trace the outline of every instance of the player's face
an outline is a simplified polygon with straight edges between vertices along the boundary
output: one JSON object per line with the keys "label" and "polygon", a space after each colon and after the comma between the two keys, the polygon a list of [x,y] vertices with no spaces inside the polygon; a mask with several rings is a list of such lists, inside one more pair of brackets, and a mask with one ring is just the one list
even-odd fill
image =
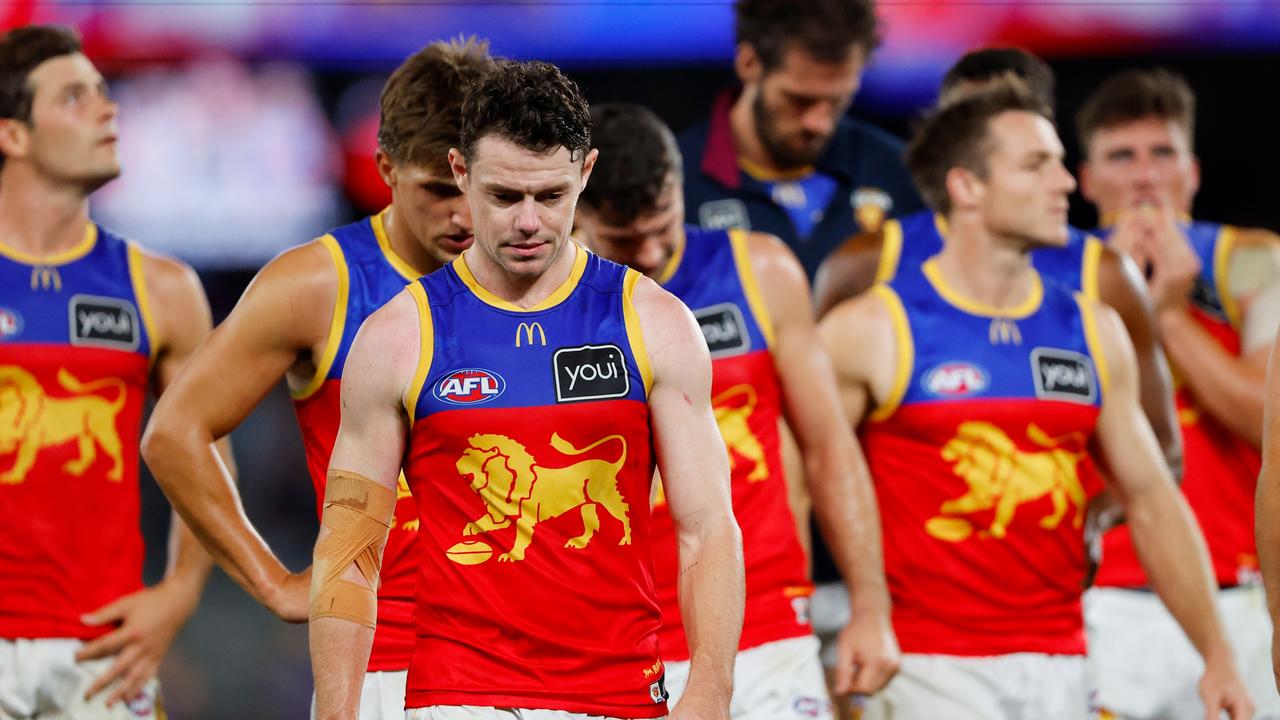
{"label": "player's face", "polygon": [[573,159],[568,149],[561,147],[552,152],[540,153],[522,147],[504,138],[490,135],[479,139],[469,166],[458,151],[451,149],[450,156],[456,182],[466,195],[471,211],[477,247],[511,277],[535,278],[545,272],[567,242],[572,228],[576,203],[593,167],[597,153],[592,149],[584,159]]}
{"label": "player's face", "polygon": [[106,82],[90,61],[82,54],[71,54],[50,59],[36,67],[28,77],[29,86],[34,90],[26,158],[45,176],[66,182],[81,184],[90,192],[118,176],[120,171],[117,147],[117,105],[108,97]]}
{"label": "player's face", "polygon": [[384,176],[392,192],[396,221],[404,224],[413,238],[422,246],[434,261],[441,265],[449,263],[471,245],[473,240],[470,208],[465,197],[451,176],[442,175],[439,171],[415,165],[392,166]]}
{"label": "player's face", "polygon": [[1156,117],[1149,117],[1097,130],[1090,139],[1086,160],[1081,169],[1083,196],[1095,205],[1101,217],[1112,218],[1123,211],[1142,206],[1169,207],[1188,214],[1199,185],[1199,167],[1184,130],[1176,122]]}
{"label": "player's face", "polygon": [[998,115],[989,122],[988,131],[994,147],[987,157],[987,178],[982,182],[977,201],[985,223],[993,234],[1016,238],[1031,245],[1064,246],[1068,240],[1067,217],[1069,195],[1075,187],[1075,181],[1063,164],[1063,147],[1052,124],[1036,113],[1011,111]]}
{"label": "player's face", "polygon": [[627,225],[612,225],[593,208],[583,205],[577,212],[577,232],[592,252],[614,262],[629,266],[653,278],[660,276],[683,241],[683,228],[684,210],[681,184],[678,177],[672,174],[653,208]]}
{"label": "player's face", "polygon": [[785,168],[797,168],[811,165],[817,161],[833,136],[838,122],[846,112],[859,86],[865,62],[865,53],[856,47],[844,62],[830,63],[820,62],[799,47],[784,51],[780,65],[765,74],[761,69],[758,79],[747,84],[745,92],[755,92],[751,107],[760,141],[776,165]]}

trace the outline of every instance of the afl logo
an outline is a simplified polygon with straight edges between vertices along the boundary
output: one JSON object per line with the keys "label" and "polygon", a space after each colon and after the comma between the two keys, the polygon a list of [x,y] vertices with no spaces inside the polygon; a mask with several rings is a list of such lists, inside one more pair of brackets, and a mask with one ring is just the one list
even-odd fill
{"label": "afl logo", "polygon": [[965,362],[950,362],[935,367],[926,374],[924,381],[925,390],[931,395],[950,398],[967,396],[979,393],[987,388],[989,384],[988,374],[981,367]]}
{"label": "afl logo", "polygon": [[16,312],[4,307],[0,307],[0,339],[8,338],[19,334],[22,330],[23,326],[21,317]]}
{"label": "afl logo", "polygon": [[440,400],[449,404],[466,405],[483,403],[495,399],[505,391],[505,382],[500,375],[481,369],[465,369],[455,371],[447,375],[438,382],[434,394]]}

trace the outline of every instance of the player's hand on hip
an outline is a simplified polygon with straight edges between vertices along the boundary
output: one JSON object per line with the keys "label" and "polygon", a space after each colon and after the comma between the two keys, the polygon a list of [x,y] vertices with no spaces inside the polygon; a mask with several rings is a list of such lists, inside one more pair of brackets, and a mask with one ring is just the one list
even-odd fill
{"label": "player's hand on hip", "polygon": [[888,610],[872,612],[856,608],[852,613],[850,622],[840,631],[837,643],[837,663],[835,681],[833,689],[837,694],[857,694],[868,695],[880,691],[899,670],[902,658],[893,630]]}
{"label": "player's hand on hip", "polygon": [[311,578],[311,566],[299,573],[290,573],[284,577],[273,593],[267,604],[269,610],[282,620],[292,623],[302,623],[307,621],[309,616],[309,602]]}
{"label": "player's hand on hip", "polygon": [[1217,656],[1222,659],[1206,661],[1206,668],[1199,685],[1199,692],[1205,707],[1205,720],[1219,720],[1224,711],[1233,720],[1251,720],[1254,715],[1254,705],[1229,653]]}
{"label": "player's hand on hip", "polygon": [[193,612],[198,601],[198,593],[171,582],[166,581],[125,596],[81,618],[89,626],[118,625],[113,631],[84,645],[75,656],[77,661],[114,657],[115,661],[106,672],[95,680],[86,693],[86,700],[111,687],[106,700],[108,707],[137,695],[156,674],[165,654],[182,625]]}

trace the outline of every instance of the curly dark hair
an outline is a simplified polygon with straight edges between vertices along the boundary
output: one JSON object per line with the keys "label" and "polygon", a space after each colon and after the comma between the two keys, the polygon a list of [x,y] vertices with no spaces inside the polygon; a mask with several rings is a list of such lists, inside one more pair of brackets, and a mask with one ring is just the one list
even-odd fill
{"label": "curly dark hair", "polygon": [[[30,73],[40,65],[50,59],[82,52],[82,45],[78,36],[72,31],[62,27],[46,25],[33,25],[13,29],[0,37],[0,118],[18,120],[25,123],[30,123],[34,91],[29,82]],[[0,153],[0,168],[3,168],[5,157]]]}
{"label": "curly dark hair", "polygon": [[388,79],[381,94],[380,123],[377,137],[379,146],[397,165],[411,165],[433,169],[444,177],[449,177],[448,150],[459,143],[462,101],[467,88],[495,69],[496,64],[488,54],[488,42],[471,37],[431,43],[404,61]]}
{"label": "curly dark hair", "polygon": [[580,202],[591,208],[607,222],[614,225],[627,225],[654,210],[673,172],[678,178],[682,171],[681,156],[674,137],[669,128],[649,109],[641,105],[626,103],[607,103],[591,107],[592,133],[594,144],[600,153],[589,182],[580,196]]}
{"label": "curly dark hair", "polygon": [[1152,117],[1175,122],[1185,133],[1189,147],[1194,147],[1196,100],[1194,93],[1183,76],[1164,68],[1123,70],[1107,79],[1088,97],[1076,116],[1077,136],[1081,147],[1087,153],[1093,134],[1099,130],[1128,122]]}
{"label": "curly dark hair", "polygon": [[481,81],[470,88],[463,103],[460,144],[459,148],[467,161],[471,163],[478,141],[485,136],[493,134],[534,152],[551,153],[562,147],[568,150],[573,161],[582,161],[591,148],[591,120],[587,102],[576,84],[552,64],[538,61],[525,62],[504,61]]}
{"label": "curly dark hair", "polygon": [[985,178],[989,170],[987,159],[993,147],[989,126],[992,119],[1007,111],[1023,111],[1041,115],[1052,122],[1052,111],[1045,102],[1027,89],[1025,83],[1015,79],[1009,79],[989,89],[963,98],[941,107],[925,118],[907,146],[905,160],[914,182],[927,204],[936,211],[945,214],[950,213],[951,203],[945,179],[952,168],[963,167]]}
{"label": "curly dark hair", "polygon": [[868,56],[880,43],[879,27],[873,0],[738,0],[735,5],[737,42],[750,44],[760,58],[766,72],[774,69],[781,63],[784,51],[798,45],[818,61],[832,63],[845,61],[856,47]]}
{"label": "curly dark hair", "polygon": [[978,84],[996,80],[1003,76],[1017,77],[1025,83],[1030,92],[1052,107],[1055,103],[1055,77],[1051,68],[1040,58],[1022,49],[1005,47],[1007,48],[985,48],[969,52],[960,58],[948,71],[942,81],[939,96],[940,105],[950,101],[957,90],[966,83]]}

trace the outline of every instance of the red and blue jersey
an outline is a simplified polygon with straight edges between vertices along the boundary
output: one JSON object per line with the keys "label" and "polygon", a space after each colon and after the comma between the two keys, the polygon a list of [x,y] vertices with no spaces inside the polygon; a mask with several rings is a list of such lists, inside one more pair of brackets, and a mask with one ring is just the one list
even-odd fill
{"label": "red and blue jersey", "polygon": [[1018,653],[1082,654],[1085,646],[1080,597],[1086,564],[1083,530],[1088,499],[1100,489],[1095,474],[1081,472],[1107,384],[1106,366],[1098,348],[1090,302],[1034,275],[1033,292],[1021,307],[1003,310],[982,306],[956,294],[944,282],[935,260],[928,260],[919,273],[902,273],[890,283],[874,286],[893,317],[897,362],[891,393],[863,426],[861,437],[879,499],[883,527],[885,564],[897,637],[904,652],[972,656]]}
{"label": "red and blue jersey", "polygon": [[[308,468],[315,487],[317,512],[321,514],[328,466],[339,427],[341,409],[340,396],[342,370],[355,335],[365,319],[402,290],[419,275],[391,249],[383,223],[385,212],[333,230],[318,241],[328,250],[338,275],[338,291],[328,339],[313,379],[293,397],[305,448]],[[413,622],[414,596],[417,569],[416,544],[417,515],[407,486],[401,477],[393,525],[384,552],[378,597],[377,626],[368,668],[369,672],[408,669],[414,646]]]}
{"label": "red and blue jersey", "polygon": [[563,251],[576,253],[570,277],[543,302],[526,310],[500,299],[478,284],[462,257],[408,287],[418,306],[422,343],[418,368],[404,400],[412,425],[404,469],[421,517],[416,649],[408,680],[407,706],[468,705],[558,710],[623,718],[654,718],[667,714],[658,639],[661,615],[654,587],[649,499],[655,466],[647,396],[653,378],[632,296],[640,275],[570,244]]}
{"label": "red and blue jersey", "polygon": [[[1257,576],[1258,564],[1254,533],[1254,495],[1262,458],[1255,448],[1203,411],[1174,367],[1175,397],[1183,442],[1184,477],[1181,488],[1205,536],[1217,583],[1229,587]],[[1235,228],[1207,222],[1183,223],[1182,228],[1203,267],[1194,285],[1190,305],[1192,317],[1228,352],[1238,356],[1241,350],[1240,313],[1228,282],[1228,265],[1235,238]],[[1138,561],[1127,526],[1121,526],[1104,535],[1103,560],[1095,581],[1098,586],[1145,587],[1147,579]]]}
{"label": "red and blue jersey", "polygon": [[[730,457],[733,509],[742,533],[746,578],[746,601],[740,649],[811,633],[807,609],[812,587],[788,499],[788,488],[780,451],[779,422],[782,416],[782,390],[771,352],[773,329],[750,262],[745,231],[702,230],[686,226],[684,242],[659,281],[691,309],[700,326],[711,353],[713,374],[712,395],[714,413]],[[669,661],[689,660],[689,650],[679,612],[677,593],[679,569],[675,531],[667,504],[660,497],[654,508],[654,556],[659,598],[663,609],[662,656]]]}
{"label": "red and blue jersey", "polygon": [[139,248],[90,223],[80,244],[56,257],[35,258],[0,246],[0,579],[0,638],[94,638],[114,628],[84,626],[79,617],[142,587],[144,548],[139,525],[139,435],[153,355],[157,343],[143,275],[143,259]]}

